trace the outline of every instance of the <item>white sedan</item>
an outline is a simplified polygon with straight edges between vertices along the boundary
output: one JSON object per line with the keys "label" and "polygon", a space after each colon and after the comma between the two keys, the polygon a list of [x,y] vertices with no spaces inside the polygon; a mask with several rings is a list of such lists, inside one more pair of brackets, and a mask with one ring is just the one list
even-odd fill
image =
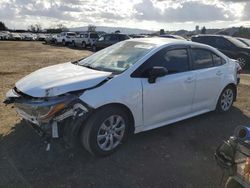
{"label": "white sedan", "polygon": [[18,113],[47,138],[56,138],[61,137],[70,144],[78,138],[86,149],[95,156],[106,156],[118,149],[131,133],[137,133],[163,126],[188,118],[214,110],[221,112],[228,112],[236,98],[237,90],[237,63],[210,46],[181,40],[160,38],[143,38],[139,39],[132,39],[120,42],[81,60],[47,67],[36,71],[18,81],[13,89],[8,92],[5,100],[6,104],[14,103]]}

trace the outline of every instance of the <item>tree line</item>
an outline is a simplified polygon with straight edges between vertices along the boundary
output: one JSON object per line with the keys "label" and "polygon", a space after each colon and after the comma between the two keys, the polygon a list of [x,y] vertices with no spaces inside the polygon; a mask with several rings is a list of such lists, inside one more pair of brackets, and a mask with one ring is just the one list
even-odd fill
{"label": "tree line", "polygon": [[[70,30],[64,25],[62,24],[58,24],[54,26],[49,27],[51,28],[45,29],[47,33],[55,33],[66,32]],[[44,31],[41,24],[32,24],[27,27],[27,30],[28,31],[34,33],[39,33]],[[11,30],[7,28],[4,22],[0,21],[0,31],[2,31]],[[88,29],[87,30],[91,32],[95,32],[96,31],[96,27],[97,26],[89,24],[91,25],[88,25]],[[26,30],[22,30],[22,31],[26,31]]]}

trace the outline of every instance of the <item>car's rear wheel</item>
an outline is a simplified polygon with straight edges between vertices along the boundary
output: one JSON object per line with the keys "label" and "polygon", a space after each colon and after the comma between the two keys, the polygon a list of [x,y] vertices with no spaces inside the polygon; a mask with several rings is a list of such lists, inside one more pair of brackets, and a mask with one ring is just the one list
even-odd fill
{"label": "car's rear wheel", "polygon": [[235,97],[236,93],[235,89],[231,86],[227,86],[222,92],[217,103],[217,111],[220,112],[225,112],[229,111],[233,104]]}
{"label": "car's rear wheel", "polygon": [[92,45],[92,51],[95,52],[97,51],[96,45]]}
{"label": "car's rear wheel", "polygon": [[241,55],[241,56],[237,58],[237,60],[241,66],[242,68],[246,66],[247,61],[247,57],[245,55]]}
{"label": "car's rear wheel", "polygon": [[95,156],[101,157],[106,156],[116,151],[120,146],[126,139],[128,135],[129,127],[130,123],[128,114],[121,108],[114,106],[108,106],[110,107],[105,107],[98,110],[94,113],[86,123],[81,133],[81,142],[85,149]]}
{"label": "car's rear wheel", "polygon": [[62,40],[63,47],[64,46],[66,46],[66,44],[65,40]]}
{"label": "car's rear wheel", "polygon": [[82,48],[86,48],[86,43],[84,42],[82,42]]}

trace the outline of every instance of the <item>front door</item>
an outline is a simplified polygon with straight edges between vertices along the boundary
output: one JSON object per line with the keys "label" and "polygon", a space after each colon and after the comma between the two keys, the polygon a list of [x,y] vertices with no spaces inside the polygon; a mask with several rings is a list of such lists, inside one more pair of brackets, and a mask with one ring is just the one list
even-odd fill
{"label": "front door", "polygon": [[162,123],[170,121],[176,119],[181,118],[191,113],[192,106],[192,102],[195,90],[195,73],[189,71],[190,62],[189,59],[188,52],[186,48],[180,48],[170,49],[166,48],[161,50],[150,58],[145,62],[147,68],[158,66],[166,67],[169,73],[165,76],[157,78],[155,83],[149,83],[147,78],[142,78],[143,96],[143,107],[144,123],[145,129],[149,129],[157,127],[162,125]]}

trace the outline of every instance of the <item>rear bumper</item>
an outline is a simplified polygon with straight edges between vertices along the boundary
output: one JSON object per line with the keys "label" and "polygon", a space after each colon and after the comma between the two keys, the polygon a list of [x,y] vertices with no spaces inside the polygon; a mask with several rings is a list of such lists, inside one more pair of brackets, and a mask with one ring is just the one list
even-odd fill
{"label": "rear bumper", "polygon": [[240,78],[237,78],[237,85],[240,84]]}

